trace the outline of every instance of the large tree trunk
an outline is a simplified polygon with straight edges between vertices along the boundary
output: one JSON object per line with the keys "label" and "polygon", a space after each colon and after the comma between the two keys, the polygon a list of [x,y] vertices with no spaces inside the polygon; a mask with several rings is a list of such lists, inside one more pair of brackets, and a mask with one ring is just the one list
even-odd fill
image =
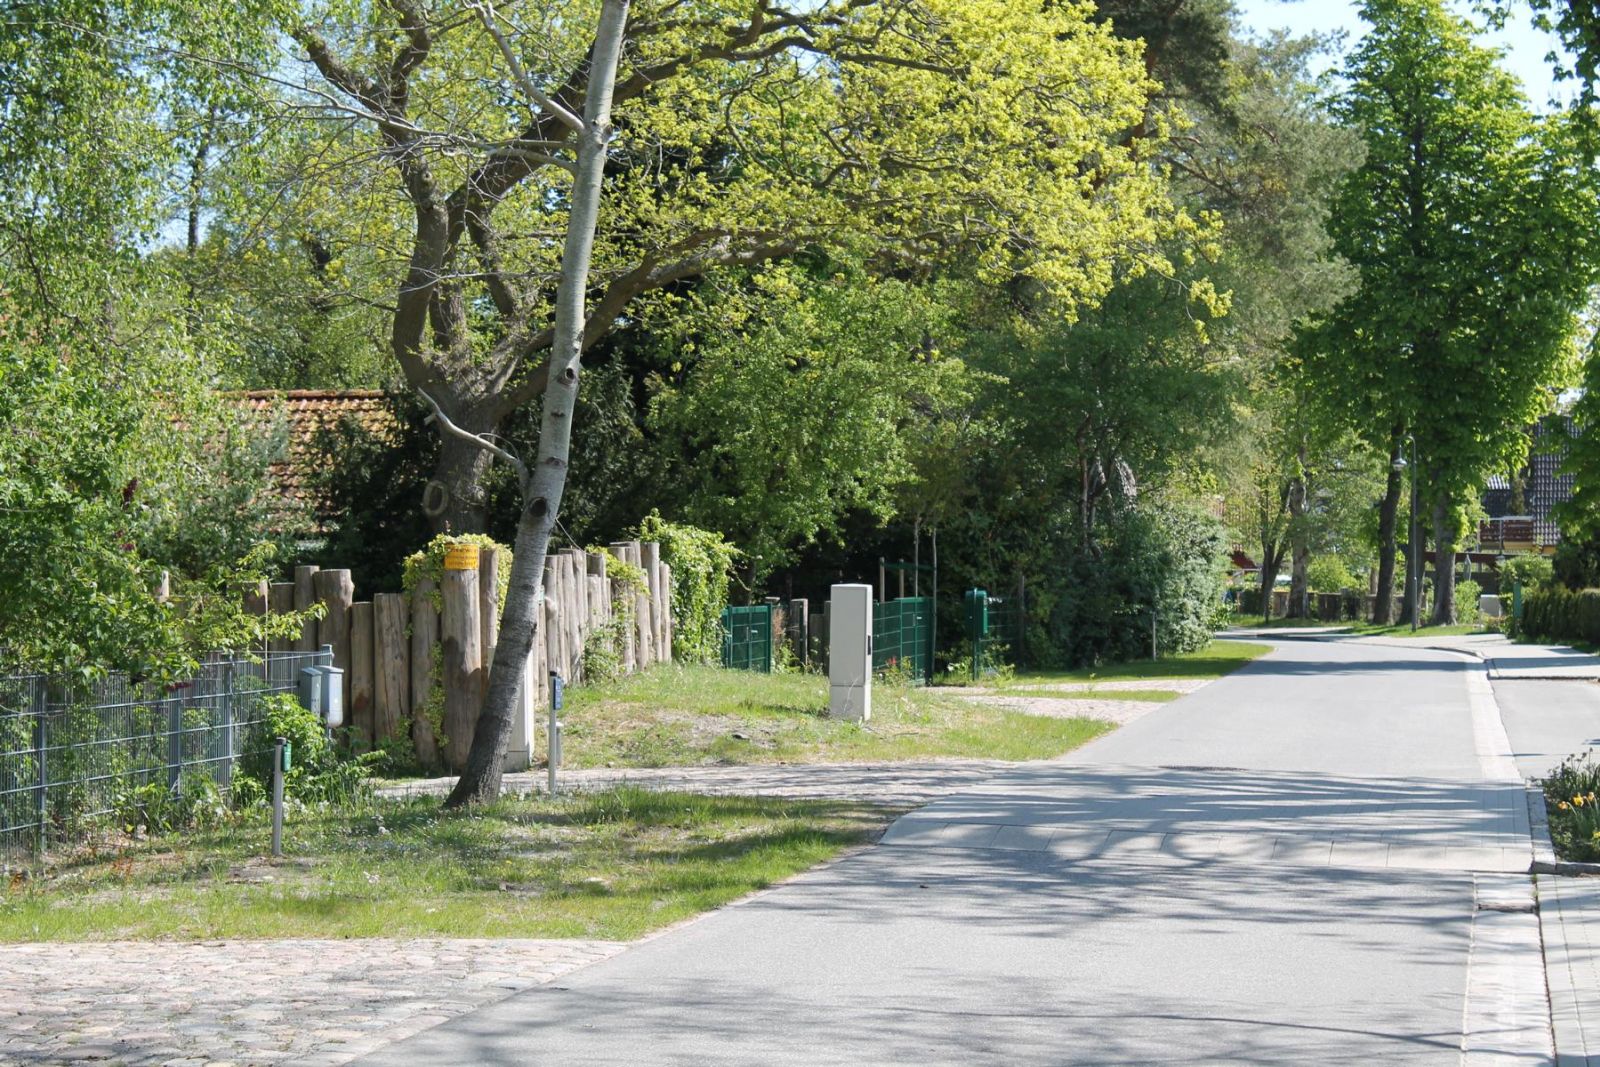
{"label": "large tree trunk", "polygon": [[1378,538],[1379,544],[1379,562],[1373,620],[1376,625],[1389,625],[1396,621],[1393,617],[1394,588],[1397,548],[1396,536],[1398,512],[1402,489],[1402,474],[1397,465],[1400,457],[1401,439],[1398,431],[1392,439],[1385,493],[1380,506]]}
{"label": "large tree trunk", "polygon": [[[573,411],[577,397],[591,254],[598,217],[607,148],[611,135],[611,102],[629,4],[628,0],[604,0],[599,14],[581,127],[577,132],[577,158],[556,302],[555,334],[543,406],[538,457],[523,486],[524,505],[514,546],[515,558],[487,693],[463,774],[445,803],[447,807],[494,801],[499,794],[506,750],[534,635],[534,621],[541,604],[541,584],[549,540],[558,515],[567,473]],[[530,96],[537,96],[537,88],[525,85]]]}
{"label": "large tree trunk", "polygon": [[[1305,618],[1309,616],[1309,584],[1308,567],[1310,555],[1308,520],[1309,488],[1305,477],[1301,475],[1293,480],[1289,496],[1289,515],[1291,580],[1287,618]],[[1302,448],[1300,455],[1301,469],[1304,470],[1305,454]]]}
{"label": "large tree trunk", "polygon": [[1442,492],[1433,504],[1433,520],[1436,550],[1435,555],[1436,583],[1432,621],[1434,625],[1453,625],[1456,621],[1455,598],[1455,531],[1450,519],[1451,500]]}
{"label": "large tree trunk", "polygon": [[[464,534],[485,532],[487,525],[486,495],[484,481],[492,463],[492,456],[478,445],[447,433],[441,433],[440,450],[433,474],[424,491],[422,507],[436,533]],[[482,420],[459,419],[447,411],[453,422],[475,433],[493,433],[497,426],[483,424]]]}
{"label": "large tree trunk", "polygon": [[1281,546],[1275,542],[1264,541],[1261,568],[1261,611],[1264,623],[1272,620],[1272,596],[1278,574],[1281,567]]}

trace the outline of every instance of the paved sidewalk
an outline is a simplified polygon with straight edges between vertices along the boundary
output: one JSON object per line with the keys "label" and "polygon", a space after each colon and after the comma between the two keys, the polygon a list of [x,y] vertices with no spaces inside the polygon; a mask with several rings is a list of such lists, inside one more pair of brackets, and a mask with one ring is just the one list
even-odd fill
{"label": "paved sidewalk", "polygon": [[1541,907],[1540,913],[1558,1067],[1600,1067],[1600,879],[1538,875],[1537,882]]}
{"label": "paved sidewalk", "polygon": [[143,1065],[295,1064],[304,1067],[333,1067],[458,1016],[620,952],[625,944],[599,941],[431,940],[332,940],[49,944],[0,946],[0,1065],[80,1064]]}

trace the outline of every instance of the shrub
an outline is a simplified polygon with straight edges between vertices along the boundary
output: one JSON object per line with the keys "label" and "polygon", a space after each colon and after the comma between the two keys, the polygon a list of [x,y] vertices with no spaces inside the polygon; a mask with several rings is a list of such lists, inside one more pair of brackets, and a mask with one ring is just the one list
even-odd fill
{"label": "shrub", "polygon": [[1595,644],[1600,643],[1600,589],[1571,590],[1560,584],[1552,582],[1535,590],[1524,598],[1523,615],[1517,629],[1518,634],[1549,640]]}
{"label": "shrub", "polygon": [[671,566],[674,658],[680,662],[713,663],[721,657],[721,612],[728,602],[729,582],[739,551],[718,532],[666,521],[655,510],[639,526],[639,539],[660,542],[663,561]]}
{"label": "shrub", "polygon": [[[276,738],[283,737],[291,747],[291,768],[284,781],[285,797],[301,803],[342,803],[360,796],[373,756],[341,760],[319,716],[303,706],[290,694],[274,694],[261,698],[260,716],[250,732],[236,772],[236,801],[247,804],[257,797],[270,796]],[[240,781],[251,783],[239,790]]]}
{"label": "shrub", "polygon": [[1475,623],[1481,619],[1480,603],[1481,587],[1477,582],[1469,580],[1458,581],[1455,588],[1456,614],[1459,623]]}
{"label": "shrub", "polygon": [[1311,560],[1307,567],[1307,575],[1309,587],[1313,592],[1337,593],[1356,588],[1360,583],[1341,558],[1331,555],[1322,555]]}
{"label": "shrub", "polygon": [[1509,558],[1499,565],[1500,593],[1509,598],[1516,584],[1520,583],[1525,594],[1554,580],[1554,564],[1550,558],[1534,553],[1525,553]]}
{"label": "shrub", "polygon": [[1152,500],[1111,516],[1100,535],[1099,554],[1074,553],[1048,582],[1031,584],[1029,590],[1039,590],[1034,603],[1047,611],[1041,659],[1048,665],[1077,666],[1148,657],[1150,653],[1152,614],[1154,608],[1158,646],[1163,653],[1190,652],[1205,645],[1227,616],[1223,596],[1227,539],[1218,520],[1199,510],[1166,506]]}

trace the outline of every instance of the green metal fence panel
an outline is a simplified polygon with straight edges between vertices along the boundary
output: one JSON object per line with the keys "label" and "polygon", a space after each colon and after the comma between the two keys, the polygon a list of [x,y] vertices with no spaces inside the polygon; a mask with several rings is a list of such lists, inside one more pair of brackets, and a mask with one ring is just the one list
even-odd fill
{"label": "green metal fence panel", "polygon": [[759,605],[725,608],[722,614],[722,665],[727,668],[771,672],[773,655],[773,615],[771,605]]}
{"label": "green metal fence panel", "polygon": [[925,681],[932,678],[934,659],[934,600],[930,597],[910,597],[874,604],[873,631],[873,667],[879,672],[895,669],[908,672],[911,676]]}

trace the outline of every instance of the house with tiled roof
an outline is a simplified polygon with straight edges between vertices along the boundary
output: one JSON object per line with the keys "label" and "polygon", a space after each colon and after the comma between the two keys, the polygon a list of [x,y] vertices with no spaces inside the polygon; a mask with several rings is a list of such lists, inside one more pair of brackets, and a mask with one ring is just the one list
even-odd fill
{"label": "house with tiled roof", "polygon": [[1533,447],[1526,466],[1513,476],[1495,475],[1490,478],[1481,501],[1488,516],[1480,525],[1480,551],[1500,555],[1513,555],[1526,552],[1553,553],[1561,540],[1560,527],[1553,517],[1554,508],[1572,499],[1575,483],[1573,475],[1562,471],[1567,458],[1572,432],[1571,416],[1542,420],[1533,429]]}
{"label": "house with tiled roof", "polygon": [[244,406],[263,420],[284,419],[288,437],[286,454],[270,467],[273,483],[289,507],[317,516],[321,510],[312,487],[315,468],[321,457],[318,445],[319,436],[352,420],[367,432],[381,436],[393,431],[397,424],[386,395],[382,390],[301,389],[297,390],[252,390],[238,394]]}

